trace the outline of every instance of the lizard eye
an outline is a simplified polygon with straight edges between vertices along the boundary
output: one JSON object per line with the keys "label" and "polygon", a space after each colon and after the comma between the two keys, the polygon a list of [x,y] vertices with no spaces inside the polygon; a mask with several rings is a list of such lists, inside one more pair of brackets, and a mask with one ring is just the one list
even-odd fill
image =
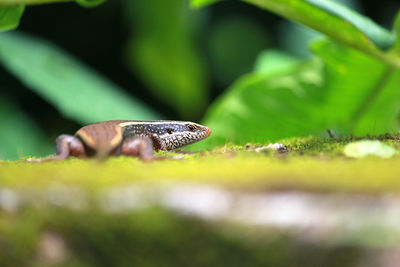
{"label": "lizard eye", "polygon": [[188,128],[190,131],[194,131],[195,130],[195,126],[193,125],[188,125]]}
{"label": "lizard eye", "polygon": [[171,134],[175,131],[173,129],[169,128],[168,127],[167,132],[169,134]]}

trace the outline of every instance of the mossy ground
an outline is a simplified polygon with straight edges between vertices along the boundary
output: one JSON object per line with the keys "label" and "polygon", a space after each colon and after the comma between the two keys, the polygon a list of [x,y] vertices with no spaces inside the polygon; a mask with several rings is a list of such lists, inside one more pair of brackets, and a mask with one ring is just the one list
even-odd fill
{"label": "mossy ground", "polygon": [[[350,142],[362,139],[356,137],[336,138],[324,138],[308,137],[290,139],[281,141],[288,149],[281,151],[274,151],[267,149],[257,152],[255,151],[264,144],[249,144],[245,146],[228,145],[208,151],[194,152],[161,152],[156,154],[167,158],[150,162],[144,162],[136,158],[122,157],[112,157],[100,163],[93,159],[85,160],[72,158],[62,161],[36,163],[23,160],[12,162],[0,162],[0,181],[2,185],[10,187],[29,186],[39,188],[55,181],[70,184],[74,184],[92,189],[138,182],[154,183],[174,181],[209,183],[222,185],[243,190],[260,190],[293,189],[332,191],[362,192],[366,193],[389,192],[400,193],[400,156],[395,156],[389,159],[383,159],[375,157],[369,157],[362,159],[355,159],[347,158],[343,153],[344,146]],[[364,137],[363,139],[377,139],[399,150],[400,144],[399,135],[383,135],[374,137]]]}
{"label": "mossy ground", "polygon": [[[359,159],[349,159],[342,153],[345,145],[360,138],[351,137],[341,138],[322,138],[308,137],[280,141],[288,148],[281,151],[258,149],[266,144],[249,144],[245,146],[227,145],[221,148],[193,153],[181,151],[156,153],[167,159],[144,162],[136,158],[120,157],[110,158],[104,161],[72,159],[62,161],[37,163],[24,160],[0,162],[0,266],[362,266],[376,257],[380,252],[359,242],[357,246],[349,247],[345,245],[304,241],[291,233],[273,228],[244,227],[224,222],[209,222],[175,213],[158,206],[119,212],[106,211],[96,204],[103,192],[113,192],[136,184],[149,186],[173,183],[186,183],[215,185],[234,191],[249,193],[283,190],[310,191],[325,194],[337,192],[356,195],[363,194],[378,196],[400,194],[400,155],[385,159],[374,157]],[[393,134],[362,139],[378,139],[396,149],[400,149],[399,136]],[[87,198],[87,204],[79,206],[82,192]],[[379,240],[380,231],[371,234]],[[21,203],[13,204],[17,199]]]}

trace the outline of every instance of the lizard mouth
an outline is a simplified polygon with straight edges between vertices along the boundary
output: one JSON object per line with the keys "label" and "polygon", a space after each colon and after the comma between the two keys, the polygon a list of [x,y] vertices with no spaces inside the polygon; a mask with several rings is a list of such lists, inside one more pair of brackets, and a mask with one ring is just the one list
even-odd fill
{"label": "lizard mouth", "polygon": [[211,128],[210,130],[207,126],[206,128],[206,137],[210,136],[211,132],[212,134]]}

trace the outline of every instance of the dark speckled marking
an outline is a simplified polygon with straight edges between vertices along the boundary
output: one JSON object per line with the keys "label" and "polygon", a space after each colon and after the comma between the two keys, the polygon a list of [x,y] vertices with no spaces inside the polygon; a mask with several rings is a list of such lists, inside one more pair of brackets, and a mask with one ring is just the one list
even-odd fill
{"label": "dark speckled marking", "polygon": [[152,124],[154,125],[148,124],[138,124],[127,126],[124,127],[123,135],[125,139],[136,135],[147,135],[151,134],[162,135],[167,134],[172,131],[173,132],[181,132],[186,131],[188,130],[186,125],[182,125],[167,123],[163,124]]}
{"label": "dark speckled marking", "polygon": [[192,143],[197,142],[209,136],[211,131],[206,127],[195,123],[190,122],[170,121],[135,121],[131,122],[127,122],[122,124],[124,129],[123,132],[123,139],[125,140],[131,138],[135,136],[148,136],[157,135],[162,146],[169,150],[175,149]]}

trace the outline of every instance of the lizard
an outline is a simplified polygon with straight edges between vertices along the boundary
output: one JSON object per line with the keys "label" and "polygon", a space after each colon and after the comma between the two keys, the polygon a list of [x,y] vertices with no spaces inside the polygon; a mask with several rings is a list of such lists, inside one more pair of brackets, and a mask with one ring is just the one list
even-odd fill
{"label": "lizard", "polygon": [[71,156],[80,158],[95,157],[102,159],[109,156],[116,156],[120,155],[133,156],[137,156],[146,161],[154,158],[153,151],[166,150],[172,150],[200,141],[206,138],[211,134],[211,130],[207,127],[196,123],[185,121],[177,121],[159,120],[147,121],[125,120],[111,120],[90,124],[82,127],[73,135],[62,134],[56,140],[56,154],[43,160],[58,160],[65,159]]}

